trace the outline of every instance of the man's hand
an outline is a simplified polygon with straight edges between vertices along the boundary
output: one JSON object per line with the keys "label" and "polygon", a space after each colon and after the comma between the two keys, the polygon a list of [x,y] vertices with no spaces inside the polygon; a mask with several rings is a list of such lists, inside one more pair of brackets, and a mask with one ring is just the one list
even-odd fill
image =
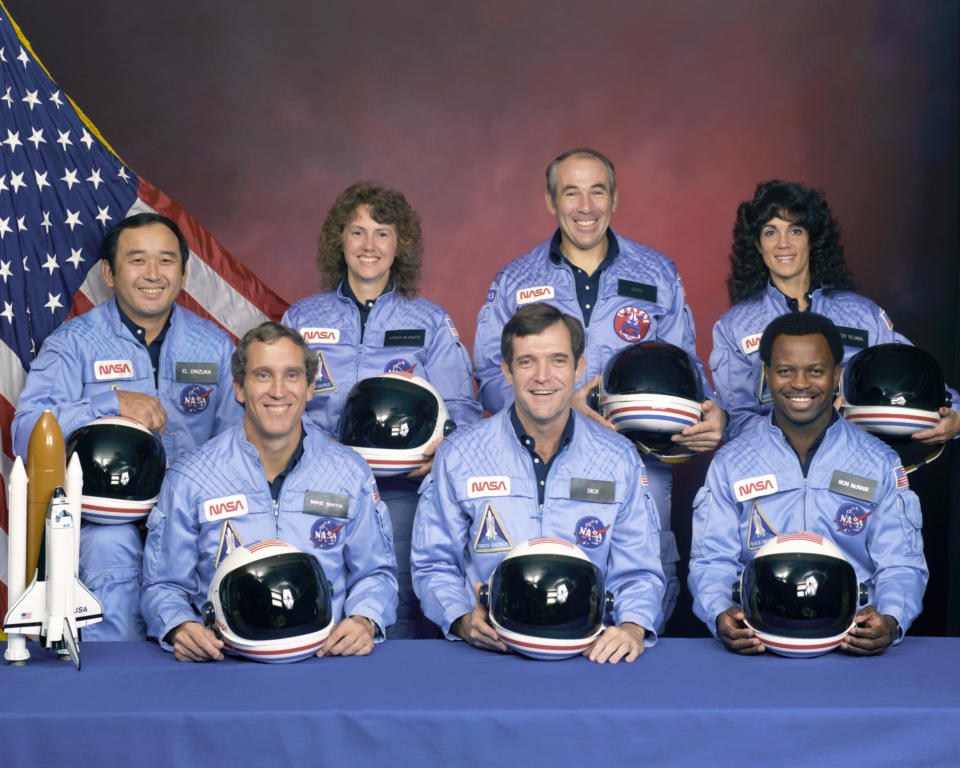
{"label": "man's hand", "polygon": [[119,408],[119,415],[135,420],[157,434],[162,434],[166,426],[167,420],[167,415],[159,400],[152,396],[141,393],[126,391],[117,389]]}
{"label": "man's hand", "polygon": [[573,409],[602,425],[612,430],[615,429],[614,425],[597,412],[591,408],[588,402],[593,389],[599,386],[601,376],[598,374],[591,380],[587,382],[581,387],[573,392],[572,399],[570,404]]}
{"label": "man's hand", "polygon": [[880,615],[873,606],[868,605],[856,615],[855,620],[856,624],[844,639],[840,646],[841,650],[856,655],[876,655],[884,652],[889,645],[897,638],[899,628],[896,619],[889,615]]}
{"label": "man's hand", "polygon": [[460,617],[451,624],[451,631],[475,647],[503,652],[507,652],[508,648],[500,639],[496,631],[490,623],[487,608],[481,605],[479,599],[479,592],[482,585],[480,581],[474,584],[476,602],[473,611]]}
{"label": "man's hand", "polygon": [[753,630],[747,628],[744,622],[745,615],[741,608],[732,606],[718,616],[716,623],[718,637],[729,650],[739,654],[748,655],[756,654],[765,652],[765,647],[754,635]]}
{"label": "man's hand", "polygon": [[424,449],[424,455],[429,459],[422,464],[420,468],[413,470],[407,474],[407,478],[414,479],[424,476],[431,470],[433,462],[433,457],[438,446],[443,438],[436,439],[427,445]]}
{"label": "man's hand", "polygon": [[316,653],[316,657],[329,656],[367,655],[373,650],[376,628],[372,620],[362,616],[352,616],[344,619],[333,627],[322,648]]}
{"label": "man's hand", "polygon": [[679,433],[672,436],[672,441],[686,449],[698,452],[706,452],[715,449],[720,443],[727,421],[727,413],[712,401],[706,400],[701,405],[703,413],[701,421],[697,424],[686,427]]}
{"label": "man's hand", "polygon": [[223,643],[212,630],[194,621],[188,621],[179,625],[169,632],[166,637],[167,642],[173,645],[175,658],[179,661],[188,661],[199,662],[223,660],[224,656],[221,651]]}
{"label": "man's hand", "polygon": [[926,445],[938,445],[952,439],[960,430],[960,413],[948,408],[943,407],[939,409],[940,421],[935,427],[915,432],[911,438]]}
{"label": "man's hand", "polygon": [[607,662],[615,664],[622,660],[628,663],[633,662],[644,650],[643,642],[645,635],[645,630],[640,625],[630,622],[624,622],[618,626],[606,628],[596,640],[582,653],[591,661],[602,664]]}

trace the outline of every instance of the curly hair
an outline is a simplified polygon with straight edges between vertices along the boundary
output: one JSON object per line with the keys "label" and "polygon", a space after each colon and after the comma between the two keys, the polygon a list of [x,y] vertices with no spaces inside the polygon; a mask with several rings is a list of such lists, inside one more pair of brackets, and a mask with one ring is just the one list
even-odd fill
{"label": "curly hair", "polygon": [[393,225],[397,231],[397,251],[389,273],[398,294],[409,297],[417,296],[423,246],[419,217],[401,193],[369,182],[356,182],[338,196],[325,217],[319,237],[317,259],[323,290],[335,290],[347,273],[343,249],[343,232],[352,220],[360,206],[369,205],[372,217],[377,223]]}
{"label": "curly hair", "polygon": [[846,264],[839,240],[839,227],[831,212],[821,191],[796,183],[771,180],[758,184],[752,200],[743,202],[738,206],[730,256],[731,270],[726,282],[731,305],[752,297],[764,289],[769,279],[769,271],[757,246],[762,227],[773,218],[778,217],[804,227],[809,234],[811,287],[818,286],[828,290],[847,290],[853,288],[854,282]]}

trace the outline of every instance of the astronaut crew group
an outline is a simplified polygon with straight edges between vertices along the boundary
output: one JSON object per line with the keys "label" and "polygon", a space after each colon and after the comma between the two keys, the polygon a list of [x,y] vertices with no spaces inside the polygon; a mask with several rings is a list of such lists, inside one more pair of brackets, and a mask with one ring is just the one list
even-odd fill
{"label": "astronaut crew group", "polygon": [[[319,655],[366,654],[384,637],[445,637],[505,651],[476,592],[513,545],[545,535],[576,542],[602,571],[615,600],[611,624],[584,653],[594,662],[632,661],[657,639],[676,602],[679,553],[670,526],[671,464],[640,453],[590,406],[587,398],[606,362],[619,350],[642,339],[670,342],[696,358],[693,320],[677,270],[669,257],[616,234],[609,224],[618,199],[613,164],[595,150],[575,149],[556,158],[547,169],[546,204],[560,226],[551,238],[499,271],[478,316],[473,365],[447,312],[416,293],[422,252],[418,217],[400,193],[368,184],[355,184],[337,198],[322,227],[317,259],[324,291],[291,305],[281,324],[266,323],[247,332],[235,349],[223,330],[174,303],[189,270],[187,244],[174,223],[152,213],[121,221],[103,241],[101,271],[115,297],[56,329],[32,364],[13,422],[14,450],[23,457],[32,427],[44,409],[53,411],[65,435],[101,416],[126,416],[159,433],[170,462],[157,505],[147,520],[145,545],[138,525],[82,524],[80,577],[103,603],[105,621],[84,631],[87,640],[155,638],[181,661],[221,659],[223,644],[197,615],[226,540],[281,539],[315,555],[333,586],[336,623]],[[863,346],[902,340],[880,307],[853,292],[833,219],[820,193],[792,183],[766,182],[738,209],[728,285],[733,306],[716,322],[710,365],[717,391],[708,390],[702,420],[672,438],[682,452],[718,451],[695,501],[689,583],[697,615],[730,650],[752,654],[765,650],[731,600],[730,585],[763,542],[781,533],[809,530],[835,542],[869,590],[869,602],[840,648],[855,654],[876,654],[900,638],[919,613],[928,574],[922,549],[920,508],[893,450],[837,416],[832,403],[842,361]],[[459,428],[437,445],[434,459],[409,477],[376,481],[360,455],[332,440],[347,392],[357,380],[400,369],[426,377],[442,397]],[[933,446],[960,431],[960,414],[944,407],[939,425],[915,437]],[[835,469],[870,481],[871,497],[851,499],[832,481]],[[742,494],[736,487],[759,477],[773,477],[763,490]],[[104,375],[98,361],[128,362]],[[225,514],[223,500],[247,500]],[[860,514],[840,517],[855,501]]]}

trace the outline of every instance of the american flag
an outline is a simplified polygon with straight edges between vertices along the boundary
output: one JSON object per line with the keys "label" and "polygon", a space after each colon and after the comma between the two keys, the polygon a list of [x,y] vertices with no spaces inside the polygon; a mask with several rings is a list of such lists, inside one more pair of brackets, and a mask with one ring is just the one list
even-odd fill
{"label": "american flag", "polygon": [[[5,482],[13,461],[10,426],[28,367],[48,335],[63,321],[87,310],[111,295],[98,269],[94,269],[103,235],[126,215],[156,210],[178,223],[191,249],[190,270],[178,302],[221,326],[235,338],[265,319],[279,320],[288,304],[242,265],[178,205],[127,167],[77,106],[57,87],[0,1],[0,441],[0,468]],[[6,613],[7,518],[4,481],[0,491],[0,619]]]}

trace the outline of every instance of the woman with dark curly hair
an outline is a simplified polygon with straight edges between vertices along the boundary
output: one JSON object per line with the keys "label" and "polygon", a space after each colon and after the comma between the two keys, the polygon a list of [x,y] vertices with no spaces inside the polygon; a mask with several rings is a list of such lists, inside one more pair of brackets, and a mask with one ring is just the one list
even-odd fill
{"label": "woman with dark curly hair", "polygon": [[[318,355],[320,367],[306,415],[335,435],[346,398],[356,381],[389,372],[409,371],[428,380],[441,395],[454,421],[461,427],[482,418],[482,409],[474,399],[471,361],[446,310],[416,294],[423,250],[419,217],[400,192],[362,181],[347,188],[332,204],[320,231],[317,259],[323,291],[295,302],[284,315],[282,323],[299,331]],[[412,524],[417,501],[417,482],[429,469],[429,464],[405,477],[379,479],[379,489],[390,510],[399,571],[400,599],[397,622],[388,633],[389,637],[436,636],[438,629],[423,618],[410,581],[409,560]]]}
{"label": "woman with dark curly hair", "polygon": [[[872,301],[852,291],[853,280],[845,262],[839,239],[839,228],[821,192],[796,183],[775,180],[759,183],[752,199],[738,205],[730,257],[731,269],[727,284],[732,307],[718,319],[713,330],[713,348],[709,362],[720,403],[729,415],[728,440],[744,432],[750,425],[767,420],[772,401],[762,375],[758,349],[763,330],[775,317],[790,312],[812,311],[830,318],[837,326],[844,342],[844,361],[863,348],[889,342],[911,343],[895,330],[886,313]],[[960,413],[942,408],[939,426],[916,434],[916,440],[932,445],[944,442],[960,431]]]}

